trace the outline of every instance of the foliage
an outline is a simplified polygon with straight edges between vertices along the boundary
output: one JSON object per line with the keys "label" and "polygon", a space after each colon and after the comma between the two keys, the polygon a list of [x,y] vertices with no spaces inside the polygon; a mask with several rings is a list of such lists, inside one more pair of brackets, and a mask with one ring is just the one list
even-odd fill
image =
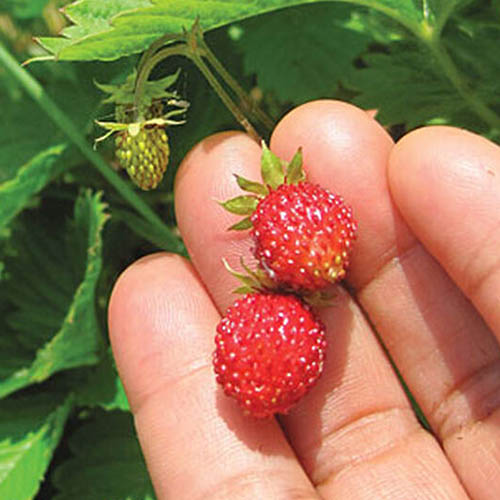
{"label": "foliage", "polygon": [[[100,89],[125,82],[137,66],[139,54],[161,35],[188,30],[198,16],[207,44],[228,70],[275,121],[294,105],[316,98],[340,98],[378,111],[377,118],[395,134],[432,122],[465,127],[498,141],[500,132],[500,63],[496,48],[500,32],[500,2],[484,0],[341,0],[337,1],[249,0],[80,0],[70,4],[61,0],[6,0],[0,9],[0,283],[0,498],[96,498],[145,500],[155,498],[134,433],[125,393],[115,369],[106,332],[106,309],[110,291],[119,273],[136,258],[157,249],[186,253],[176,230],[173,208],[173,179],[181,159],[196,142],[211,133],[239,126],[191,60],[175,55],[155,67],[151,78],[159,81],[181,69],[173,90],[190,102],[186,126],[167,129],[171,145],[170,166],[157,192],[140,193],[116,167],[111,141],[104,141],[95,152],[91,145],[100,133],[94,121],[113,121],[114,109]],[[40,61],[23,68],[18,63],[33,58]],[[39,37],[41,45],[32,43],[32,34]],[[69,22],[57,11],[62,5]]]}

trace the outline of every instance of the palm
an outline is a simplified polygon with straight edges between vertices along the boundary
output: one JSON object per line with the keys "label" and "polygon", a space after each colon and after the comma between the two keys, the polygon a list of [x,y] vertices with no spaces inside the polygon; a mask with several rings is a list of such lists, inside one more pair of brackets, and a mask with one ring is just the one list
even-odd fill
{"label": "palm", "polygon": [[[225,231],[234,220],[212,201],[240,194],[231,174],[258,180],[260,148],[243,134],[223,134],[207,139],[187,156],[177,177],[176,204],[179,225],[193,262],[157,253],[136,263],[121,276],[110,303],[110,330],[114,353],[135,415],[138,433],[159,498],[387,498],[494,499],[500,490],[500,348],[500,260],[500,150],[489,142],[466,132],[444,128],[424,129],[411,134],[395,147],[386,132],[363,112],[345,104],[324,101],[306,105],[289,114],[275,130],[270,147],[287,160],[302,145],[309,179],[343,195],[352,204],[361,229],[347,283],[352,295],[340,289],[335,306],[321,312],[330,340],[324,376],[310,394],[285,417],[263,421],[248,419],[216,386],[211,365],[214,329],[220,313],[233,301],[234,278],[223,270],[223,256],[236,266],[240,255],[249,256],[249,236]],[[374,326],[431,426],[434,434],[423,430],[375,333]]]}

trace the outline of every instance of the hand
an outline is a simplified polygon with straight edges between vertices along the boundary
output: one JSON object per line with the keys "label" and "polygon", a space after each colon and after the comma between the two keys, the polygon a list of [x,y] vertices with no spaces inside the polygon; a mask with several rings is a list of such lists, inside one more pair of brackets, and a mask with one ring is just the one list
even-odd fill
{"label": "hand", "polygon": [[[451,127],[427,127],[410,133],[395,145],[381,126],[363,111],[340,102],[324,101],[307,104],[291,112],[278,124],[271,141],[271,150],[288,161],[300,145],[309,179],[343,196],[352,205],[359,224],[359,236],[347,280],[349,293],[339,286],[335,306],[322,311],[329,342],[324,374],[310,393],[286,416],[262,421],[243,416],[240,408],[217,387],[211,364],[215,327],[221,312],[234,301],[235,279],[223,269],[223,256],[237,269],[240,255],[250,261],[250,236],[226,230],[238,218],[226,213],[215,201],[241,194],[232,173],[259,180],[260,147],[242,133],[222,133],[206,139],[188,154],[177,176],[175,196],[179,227],[193,261],[159,253],[139,260],[123,273],[115,287],[109,309],[110,334],[116,361],[134,414],[138,434],[159,499],[292,499],[296,498],[375,499],[499,499],[500,483],[500,148],[480,137]],[[419,424],[397,376],[375,334],[374,327],[432,428],[430,433]]]}

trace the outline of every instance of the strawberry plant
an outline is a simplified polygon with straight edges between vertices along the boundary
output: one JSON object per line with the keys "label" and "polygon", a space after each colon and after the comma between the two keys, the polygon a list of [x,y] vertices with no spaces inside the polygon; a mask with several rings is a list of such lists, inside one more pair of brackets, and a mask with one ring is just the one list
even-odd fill
{"label": "strawberry plant", "polygon": [[[154,494],[135,435],[127,399],[113,363],[106,331],[106,309],[111,288],[121,270],[138,257],[159,249],[186,255],[186,249],[177,232],[173,204],[173,179],[181,159],[198,140],[220,130],[242,127],[253,137],[267,139],[275,121],[294,106],[316,98],[337,98],[377,111],[377,119],[395,136],[424,124],[447,124],[467,128],[495,141],[500,141],[499,60],[497,53],[500,7],[498,0],[370,0],[314,1],[286,0],[205,2],[201,0],[78,0],[6,0],[0,9],[0,498],[16,500],[54,498],[153,499]],[[257,195],[267,194],[262,187],[240,178],[240,186]],[[280,403],[284,412],[296,399],[296,393]],[[249,403],[256,413],[267,413],[258,407],[258,398]],[[319,374],[322,359],[313,360]],[[249,203],[255,210],[259,196]],[[269,394],[280,387],[266,387]]]}

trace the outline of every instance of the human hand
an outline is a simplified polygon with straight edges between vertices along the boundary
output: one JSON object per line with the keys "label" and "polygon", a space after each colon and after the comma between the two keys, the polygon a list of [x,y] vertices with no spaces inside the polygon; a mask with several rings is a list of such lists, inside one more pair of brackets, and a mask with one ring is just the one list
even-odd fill
{"label": "human hand", "polygon": [[[194,148],[179,168],[175,196],[179,228],[192,258],[191,264],[177,256],[157,254],[141,259],[125,271],[116,284],[109,307],[109,325],[113,352],[130,402],[143,451],[159,499],[290,499],[301,498],[382,499],[498,499],[500,484],[500,148],[478,136],[454,128],[430,127],[411,132],[395,146],[385,130],[363,111],[343,103],[322,100],[296,108],[279,123],[271,140],[271,150],[288,161],[299,146],[303,147],[305,168],[310,180],[346,197],[359,223],[358,238],[347,280],[349,293],[339,286],[335,305],[321,312],[329,343],[324,372],[316,387],[285,416],[261,421],[244,416],[236,403],[217,386],[211,364],[215,327],[221,314],[234,300],[235,279],[223,269],[222,258],[238,269],[240,255],[251,261],[249,234],[226,231],[236,219],[213,201],[241,194],[232,173],[259,180],[260,147],[242,133],[225,133],[210,137]],[[374,332],[375,328],[432,428],[432,434],[420,426],[398,379]]]}

